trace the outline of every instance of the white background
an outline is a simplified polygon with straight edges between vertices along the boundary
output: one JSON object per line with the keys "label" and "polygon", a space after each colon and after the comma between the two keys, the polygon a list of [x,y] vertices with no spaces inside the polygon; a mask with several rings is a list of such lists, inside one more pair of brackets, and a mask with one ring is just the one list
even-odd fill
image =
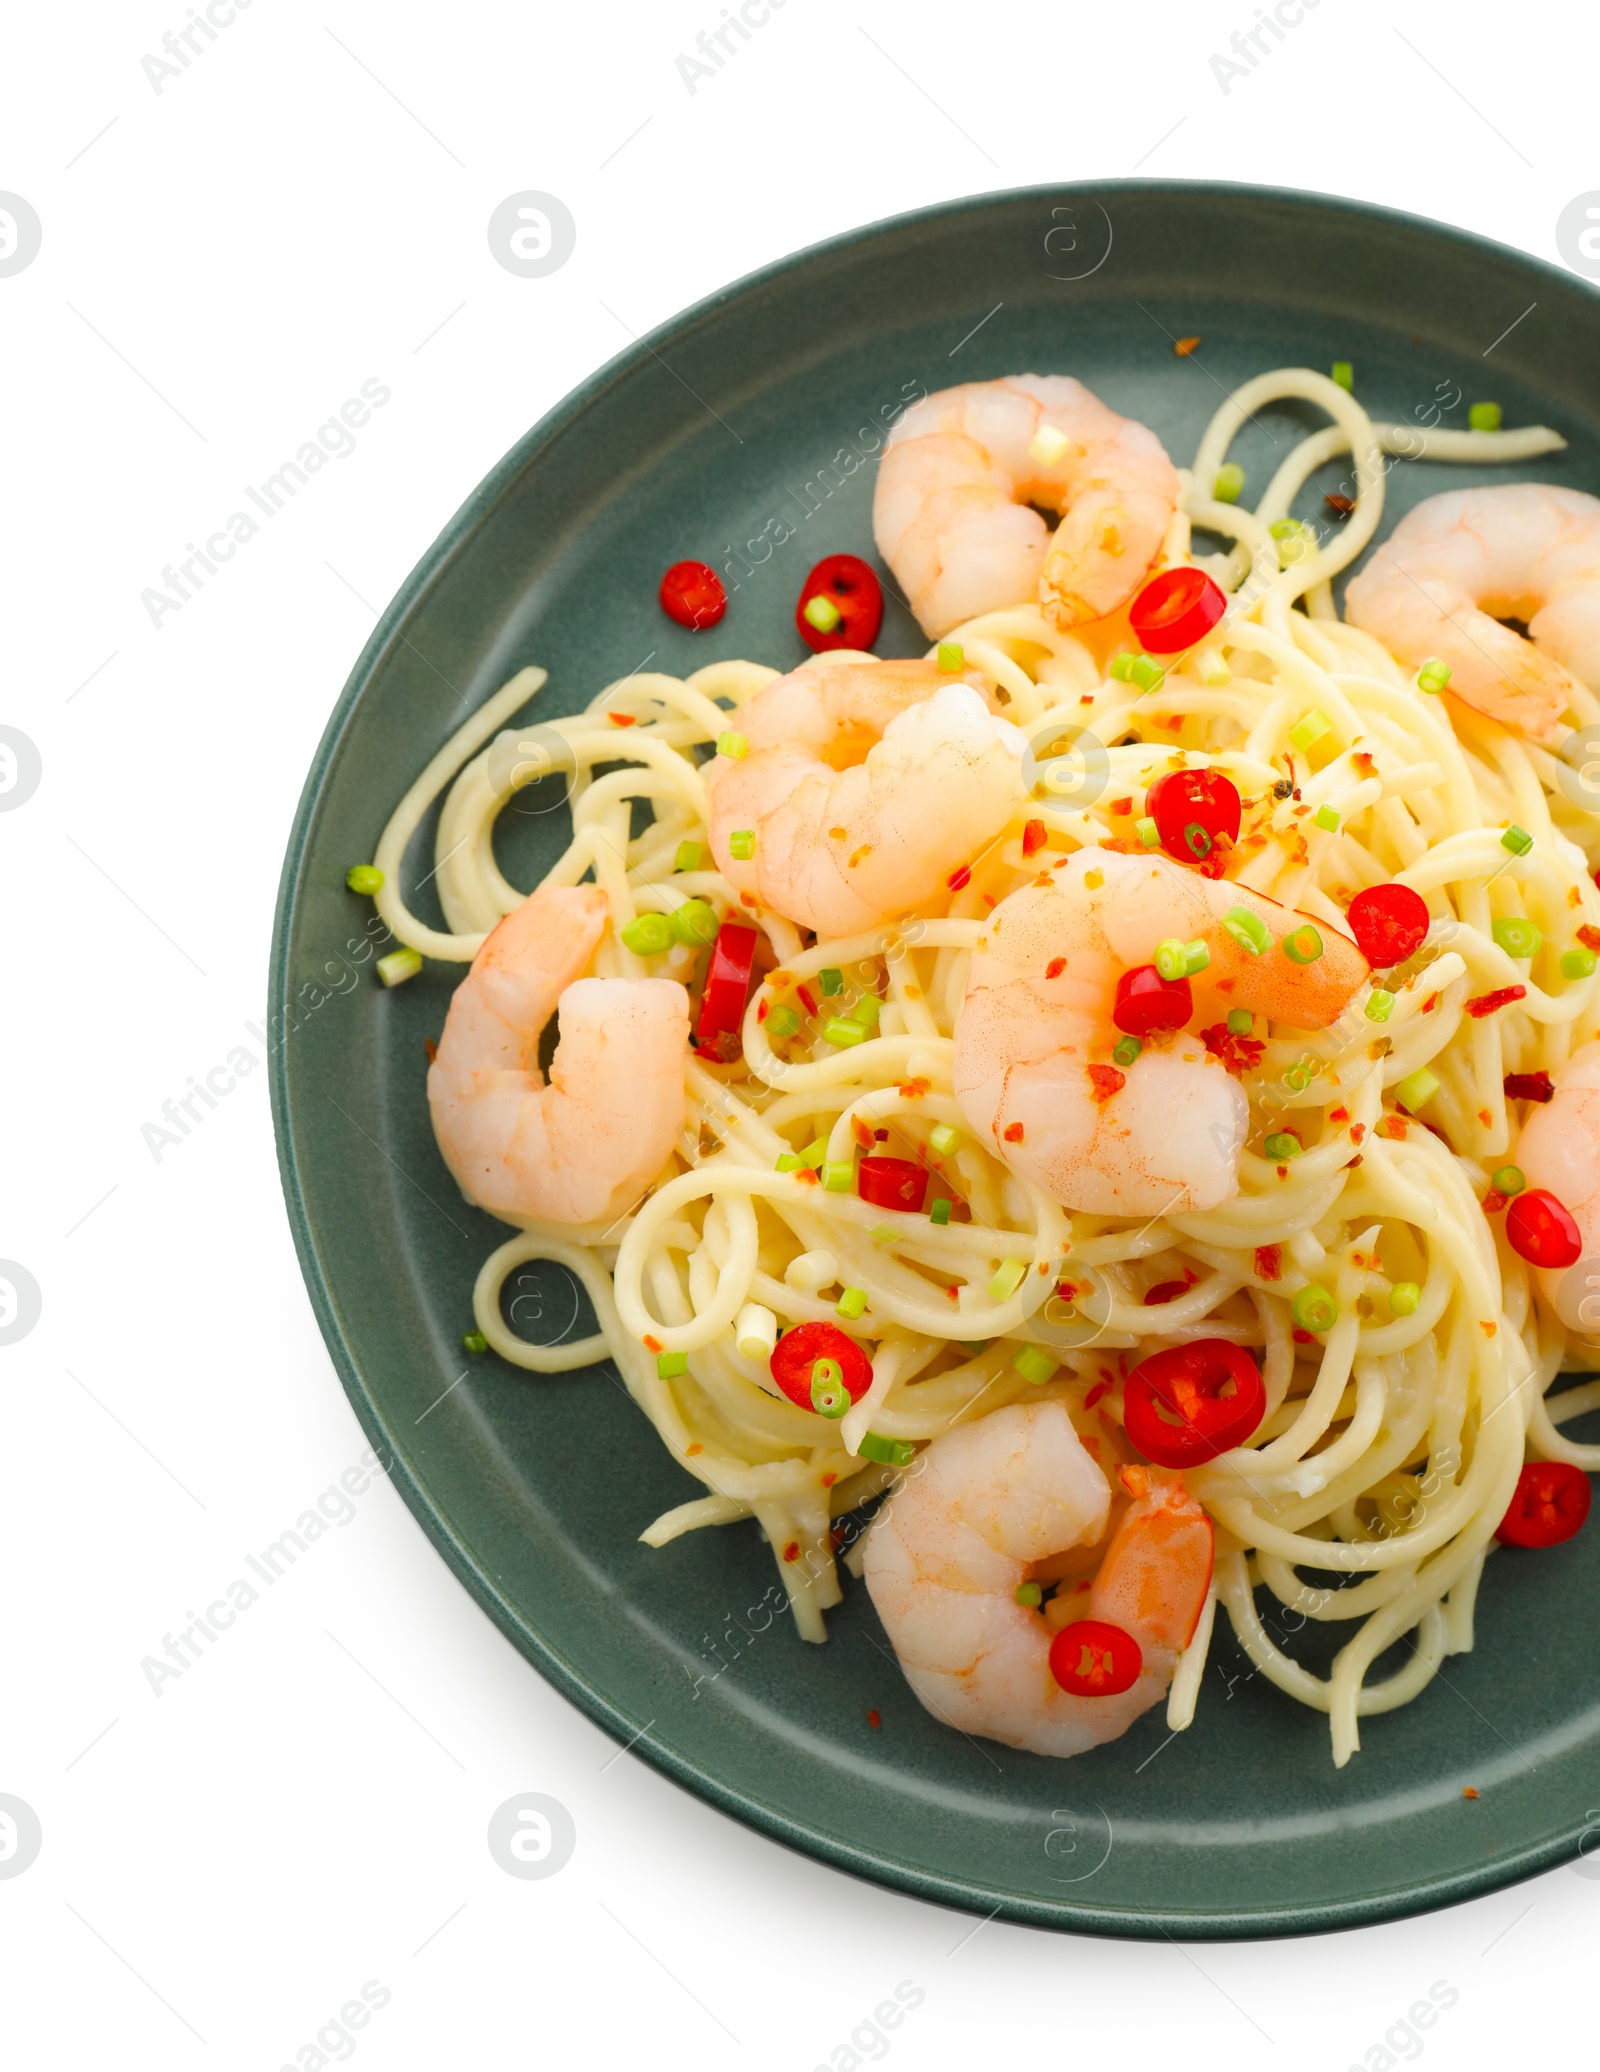
{"label": "white background", "polygon": [[[226,1056],[263,1012],[270,921],[289,819],[327,712],[381,607],[467,491],[538,415],[628,340],[712,289],[836,230],[971,190],[1132,173],[1284,182],[1392,203],[1554,258],[1558,211],[1600,181],[1593,117],[1594,41],[1575,11],[1320,2],[1225,96],[1208,60],[1256,16],[1250,4],[937,8],[921,0],[790,0],[691,95],[673,61],[721,18],[721,3],[561,8],[255,0],[157,94],[140,65],[189,4],[15,10],[0,90],[0,180],[43,219],[41,256],[0,285],[5,397],[0,719],[38,744],[44,783],[0,828],[6,890],[5,1175],[0,1246],[43,1286],[43,1321],[0,1355],[0,1523],[5,1609],[0,1785],[39,1813],[43,1853],[0,1889],[6,2055],[19,2066],[316,2067],[315,2033],[371,1979],[391,1997],[353,2041],[373,2068],[570,2062],[849,2067],[851,2030],[903,1979],[927,1996],[891,2040],[905,2067],[1180,2060],[1189,2067],[1384,2065],[1383,2034],[1436,1979],[1461,1995],[1424,2044],[1432,2064],[1487,2067],[1577,2035],[1600,1915],[1600,1885],[1565,1871],[1437,1917],[1306,1943],[1188,1948],[1080,1942],[973,1921],[845,1880],[727,1822],[615,1747],[540,1681],[474,1608],[383,1481],[198,1663],[154,1696],[139,1665],[358,1458],[363,1442],[314,1327],[285,1224],[260,1069],[157,1163],[140,1127]],[[157,632],[139,596],[371,376],[393,390],[358,442]],[[484,225],[501,198],[529,187],[559,194],[578,222],[576,256],[548,279],[518,280],[491,260]],[[522,1789],[556,1796],[576,1820],[576,1855],[549,1881],[508,1878],[484,1846],[491,1810]]]}

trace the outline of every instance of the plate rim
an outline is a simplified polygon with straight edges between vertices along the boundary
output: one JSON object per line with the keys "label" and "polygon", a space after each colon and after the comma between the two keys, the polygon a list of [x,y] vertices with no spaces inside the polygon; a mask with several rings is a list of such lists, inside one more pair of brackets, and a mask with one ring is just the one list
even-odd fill
{"label": "plate rim", "polygon": [[[301,1180],[289,1114],[288,1043],[269,1046],[268,1066],[275,1151],[296,1257],[323,1340],[349,1402],[406,1506],[467,1592],[525,1659],[585,1716],[683,1790],[770,1840],[873,1884],[924,1902],[1056,1932],[1141,1940],[1234,1941],[1329,1933],[1412,1917],[1487,1895],[1580,1857],[1583,1828],[1503,1851],[1479,1866],[1330,1902],[1293,1903],[1221,1915],[1198,1910],[1047,1902],[901,1862],[788,1817],[729,1784],[688,1754],[645,1733],[525,1621],[489,1580],[408,1464],[365,1380],[355,1348],[345,1335]],[[635,338],[595,369],[533,423],[471,490],[409,570],[363,644],[324,726],[296,803],[276,893],[268,975],[268,1018],[288,1004],[288,955],[303,892],[307,837],[329,775],[361,696],[403,633],[412,610],[537,452],[571,428],[604,393],[657,350],[775,279],[878,238],[984,209],[1063,199],[1088,203],[1128,194],[1277,203],[1326,215],[1363,218],[1498,258],[1579,296],[1600,299],[1600,289],[1569,270],[1473,231],[1383,204],[1306,189],[1235,181],[1124,178],[1047,183],[983,191],[874,219],[768,262],[700,298]]]}

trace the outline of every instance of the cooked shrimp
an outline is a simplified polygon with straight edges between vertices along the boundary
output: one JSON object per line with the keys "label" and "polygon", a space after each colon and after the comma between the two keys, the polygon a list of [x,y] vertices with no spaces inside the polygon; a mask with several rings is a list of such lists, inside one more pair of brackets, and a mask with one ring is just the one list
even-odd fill
{"label": "cooked shrimp", "polygon": [[[1159,855],[1137,857],[1086,849],[1000,903],[973,955],[967,993],[955,1034],[954,1093],[968,1119],[1009,1165],[1067,1207],[1101,1214],[1144,1215],[1213,1208],[1237,1191],[1238,1156],[1249,1127],[1247,1097],[1220,1060],[1188,1029],[1146,1039],[1140,1055],[1124,1070],[1111,1062],[1120,1033],[1111,1022],[1117,983],[1124,971],[1151,963],[1162,938],[1205,941],[1211,964],[1191,981],[1197,1027],[1224,1022],[1229,1008],[1246,1007],[1296,1029],[1320,1029],[1336,1019],[1369,970],[1352,940],[1318,922],[1323,954],[1307,966],[1290,961],[1280,944],[1306,918],[1232,882],[1208,879]],[[1223,914],[1241,905],[1267,925],[1274,946],[1255,956],[1219,925]]]}
{"label": "cooked shrimp", "polygon": [[[628,1208],[663,1165],[684,1123],[688,996],[676,981],[582,978],[606,925],[609,909],[603,891],[586,886],[540,888],[488,935],[453,997],[428,1079],[428,1096],[437,1140],[446,1162],[466,1197],[509,1222],[533,1220],[580,1225],[607,1221]],[[562,1028],[546,1085],[536,1063],[540,1034],[559,1005]]]}
{"label": "cooked shrimp", "polygon": [[1150,1488],[1127,1508],[1100,1561],[1081,1615],[1121,1627],[1137,1641],[1143,1659],[1139,1677],[1124,1693],[1095,1697],[1073,1695],[1058,1685],[1048,1664],[1054,1631],[1041,1612],[1015,1599],[1032,1569],[1069,1548],[1093,1548],[1106,1532],[1112,1492],[1060,1402],[1006,1407],[942,1435],[923,1453],[866,1538],[864,1572],[870,1594],[912,1689],[931,1713],[962,1730],[1045,1755],[1070,1756],[1115,1738],[1163,1697],[1203,1610],[1213,1567],[1213,1530],[1209,1518],[1175,1478],[1149,1470]]}
{"label": "cooked shrimp", "polygon": [[[938,392],[914,404],[895,426],[880,467],[874,499],[875,541],[930,638],[982,613],[1035,600],[1062,631],[1105,616],[1130,600],[1159,550],[1179,497],[1179,478],[1157,437],[1144,426],[1115,413],[1071,377],[1021,375]],[[1061,514],[1053,534],[1034,504]]]}
{"label": "cooked shrimp", "polygon": [[[1540,484],[1512,484],[1440,494],[1413,508],[1346,591],[1346,616],[1411,665],[1437,657],[1450,666],[1450,690],[1476,710],[1538,739],[1555,731],[1573,695],[1572,676],[1600,692],[1600,498]],[[1517,617],[1528,625],[1528,638],[1499,621]]]}
{"label": "cooked shrimp", "polygon": [[[1600,1040],[1581,1046],[1555,1076],[1555,1093],[1549,1103],[1534,1108],[1523,1127],[1513,1156],[1531,1188],[1547,1189],[1566,1207],[1578,1226],[1585,1261],[1600,1257]],[[1565,1328],[1589,1341],[1600,1339],[1600,1273],[1593,1282],[1573,1266],[1537,1270],[1544,1294]]]}
{"label": "cooked shrimp", "polygon": [[[765,686],[739,713],[749,750],[740,759],[720,756],[708,767],[709,833],[718,868],[738,891],[817,933],[846,936],[928,901],[1004,827],[1021,797],[1020,760],[1025,743],[1018,729],[993,714],[991,694],[977,673],[942,673],[932,660],[810,664]],[[742,860],[733,856],[729,838],[739,830],[754,834],[753,854]]]}

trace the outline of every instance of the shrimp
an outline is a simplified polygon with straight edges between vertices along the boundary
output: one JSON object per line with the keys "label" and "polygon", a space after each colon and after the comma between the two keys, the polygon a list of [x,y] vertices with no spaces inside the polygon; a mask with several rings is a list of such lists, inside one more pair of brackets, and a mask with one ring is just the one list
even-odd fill
{"label": "shrimp", "polygon": [[[879,469],[874,498],[875,541],[930,638],[982,613],[1036,600],[1062,631],[1106,616],[1128,602],[1155,559],[1178,501],[1180,479],[1152,431],[1112,411],[1073,377],[1028,375],[957,387],[922,398],[896,424]],[[1053,534],[1034,504],[1060,513]]]}
{"label": "shrimp", "polygon": [[[1530,1188],[1547,1189],[1566,1207],[1578,1226],[1585,1263],[1600,1257],[1600,1040],[1581,1046],[1555,1076],[1555,1093],[1549,1103],[1535,1107],[1521,1129],[1514,1157]],[[1537,1270],[1543,1292],[1565,1329],[1592,1342],[1600,1337],[1600,1273],[1592,1280],[1575,1265]]]}
{"label": "shrimp", "polygon": [[[1123,1217],[1212,1208],[1238,1191],[1238,1157],[1248,1130],[1248,1101],[1222,1060],[1240,1051],[1224,1041],[1227,1010],[1243,1006],[1296,1029],[1319,1029],[1335,1021],[1370,969],[1352,940],[1318,921],[1323,953],[1307,966],[1291,962],[1280,945],[1307,918],[1233,882],[1208,879],[1159,855],[1125,856],[1102,849],[1077,852],[1000,903],[978,942],[955,1038],[953,1075],[955,1096],[972,1126],[1007,1164],[1069,1208]],[[1149,963],[1163,938],[1205,941],[1211,962],[1191,983],[1199,1031],[1147,1037],[1137,1058],[1124,1068],[1111,1062],[1119,1034],[1111,1017],[1121,973]],[[1223,914],[1241,906],[1267,926],[1273,947],[1254,955],[1219,925]]]}
{"label": "shrimp", "polygon": [[[511,1223],[604,1224],[628,1208],[664,1164],[684,1124],[688,994],[673,980],[582,978],[606,925],[610,908],[604,891],[583,885],[540,888],[492,929],[453,996],[427,1084],[430,1109],[441,1153],[466,1198]],[[559,1005],[561,1032],[546,1085],[536,1063],[540,1034]]]}
{"label": "shrimp", "polygon": [[1119,1695],[1076,1696],[1058,1685],[1048,1663],[1054,1631],[1044,1615],[1015,1597],[1033,1569],[1070,1548],[1092,1549],[1104,1537],[1112,1501],[1108,1480],[1083,1446],[1061,1402],[1009,1406],[942,1434],[926,1449],[866,1536],[863,1570],[870,1594],[914,1693],[933,1715],[962,1730],[1044,1755],[1070,1756],[1115,1738],[1162,1698],[1198,1623],[1212,1579],[1214,1534],[1210,1519],[1174,1476],[1131,1469],[1149,1488],[1126,1509],[1102,1556],[1084,1607],[1084,1616],[1119,1626],[1137,1641],[1143,1661],[1137,1681]]}
{"label": "shrimp", "polygon": [[[1437,657],[1451,668],[1450,689],[1473,709],[1539,740],[1554,734],[1573,696],[1573,676],[1600,692],[1600,499],[1580,492],[1536,484],[1511,484],[1438,494],[1411,510],[1346,591],[1346,616],[1413,666]],[[1499,621],[1517,617],[1528,626],[1528,638]]]}
{"label": "shrimp", "polygon": [[[977,672],[943,673],[932,660],[810,664],[765,686],[738,715],[748,748],[742,757],[719,756],[707,770],[709,837],[718,868],[739,892],[819,934],[848,936],[915,908],[945,891],[949,877],[1003,829],[1022,797],[1020,771],[1025,740],[1017,728],[994,715],[992,694]],[[753,854],[735,858],[729,840],[739,830],[754,834]]]}

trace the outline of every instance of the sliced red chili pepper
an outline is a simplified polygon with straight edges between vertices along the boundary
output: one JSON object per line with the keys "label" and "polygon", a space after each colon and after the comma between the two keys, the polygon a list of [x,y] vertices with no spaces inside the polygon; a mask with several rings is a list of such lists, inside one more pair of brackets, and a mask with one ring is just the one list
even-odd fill
{"label": "sliced red chili pepper", "polygon": [[860,1400],[872,1383],[871,1361],[859,1344],[837,1327],[825,1322],[810,1322],[798,1326],[779,1339],[769,1360],[769,1371],[786,1397],[803,1409],[812,1410],[813,1370],[819,1361],[836,1362],[852,1402]]}
{"label": "sliced red chili pepper", "polygon": [[[834,554],[821,559],[807,576],[796,606],[795,623],[800,636],[813,651],[822,652],[838,649],[868,649],[879,635],[884,607],[882,588],[870,565],[851,554]],[[806,606],[816,597],[825,597],[839,616],[828,630],[821,629],[806,617]]]}
{"label": "sliced red chili pepper", "polygon": [[1496,1532],[1502,1542],[1528,1548],[1547,1548],[1573,1538],[1586,1522],[1592,1500],[1589,1477],[1573,1464],[1555,1461],[1526,1463],[1520,1474],[1509,1507]]}
{"label": "sliced red chili pepper", "polygon": [[1184,1026],[1193,1014],[1192,992],[1187,978],[1169,981],[1162,977],[1154,963],[1125,971],[1118,980],[1112,1016],[1116,1028],[1141,1038],[1153,1031]]}
{"label": "sliced red chili pepper", "polygon": [[1243,1349],[1224,1339],[1213,1337],[1157,1352],[1134,1368],[1125,1385],[1125,1428],[1130,1441],[1150,1460],[1164,1467],[1185,1468],[1208,1462],[1251,1437],[1265,1411],[1265,1389],[1257,1366]]}
{"label": "sliced red chili pepper", "polygon": [[1468,999],[1465,1003],[1465,1011],[1474,1018],[1481,1019],[1525,997],[1527,988],[1520,984],[1491,991],[1484,995]]}
{"label": "sliced red chili pepper", "polygon": [[1146,651],[1153,654],[1174,654],[1192,647],[1224,617],[1227,597],[1219,585],[1201,569],[1186,566],[1167,569],[1143,586],[1129,608],[1129,623]]}
{"label": "sliced red chili pepper", "polygon": [[696,1030],[697,1045],[705,1046],[726,1035],[736,1035],[744,1017],[758,936],[757,931],[724,922],[714,942]]}
{"label": "sliced red chili pepper", "polygon": [[718,623],[727,611],[727,598],[723,584],[713,569],[701,562],[687,560],[674,563],[663,576],[658,593],[658,600],[664,612],[677,623],[693,631],[703,630]]}
{"label": "sliced red chili pepper", "polygon": [[1205,867],[1223,837],[1231,844],[1239,838],[1243,806],[1238,790],[1226,776],[1213,769],[1186,769],[1166,772],[1147,789],[1146,813],[1154,819],[1162,848],[1179,861]]}
{"label": "sliced red chili pepper", "polygon": [[857,1189],[861,1199],[881,1208],[917,1213],[922,1210],[929,1176],[926,1169],[914,1162],[887,1156],[871,1156],[860,1159],[857,1168]]}
{"label": "sliced red chili pepper", "polygon": [[1547,1103],[1553,1099],[1554,1090],[1553,1081],[1548,1073],[1542,1070],[1530,1073],[1516,1073],[1505,1075],[1502,1087],[1507,1098]]}
{"label": "sliced red chili pepper", "polygon": [[1359,891],[1348,905],[1347,918],[1359,949],[1373,967],[1383,971],[1403,962],[1414,953],[1426,936],[1430,918],[1426,903],[1413,889],[1392,882]]}
{"label": "sliced red chili pepper", "polygon": [[1097,1619],[1076,1620],[1059,1630],[1051,1644],[1048,1658],[1051,1675],[1063,1690],[1081,1697],[1115,1696],[1131,1688],[1143,1672],[1142,1650],[1133,1636],[1118,1626]]}
{"label": "sliced red chili pepper", "polygon": [[1520,1257],[1539,1268],[1562,1268],[1573,1264],[1581,1257],[1583,1248],[1578,1226],[1567,1208],[1548,1190],[1534,1188],[1516,1197],[1507,1212],[1505,1226],[1507,1241]]}

